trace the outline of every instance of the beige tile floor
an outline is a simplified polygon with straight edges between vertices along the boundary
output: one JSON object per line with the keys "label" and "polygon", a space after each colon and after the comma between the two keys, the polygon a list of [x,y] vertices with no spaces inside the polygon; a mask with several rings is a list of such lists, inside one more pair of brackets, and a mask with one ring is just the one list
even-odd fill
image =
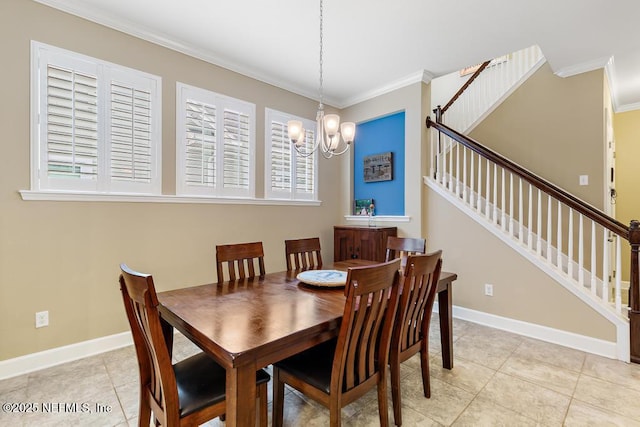
{"label": "beige tile floor", "polygon": [[[442,369],[437,318],[434,317],[431,339],[431,370],[432,398],[423,398],[419,370],[419,360],[415,357],[401,365],[404,426],[640,426],[640,365],[628,364],[584,353],[456,319],[454,323],[454,340],[455,368],[450,371]],[[137,426],[137,367],[133,347],[122,349],[6,380],[0,381],[0,402],[37,403],[38,412],[25,414],[0,412],[0,426]],[[285,426],[328,426],[328,410],[294,391],[287,391],[285,398]],[[342,410],[342,419],[345,426],[379,426],[376,393],[371,392]],[[175,359],[181,359],[198,350],[179,334],[175,343]],[[76,407],[88,412],[74,412],[74,407],[57,404],[88,404]],[[217,419],[210,422],[205,426],[225,425]],[[390,408],[389,419],[393,421]]]}

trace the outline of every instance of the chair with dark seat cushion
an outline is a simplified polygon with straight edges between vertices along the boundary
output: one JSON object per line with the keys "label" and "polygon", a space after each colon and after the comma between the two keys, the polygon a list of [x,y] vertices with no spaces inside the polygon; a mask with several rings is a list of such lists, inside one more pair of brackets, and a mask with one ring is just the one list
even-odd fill
{"label": "chair with dark seat cushion", "polygon": [[274,364],[273,373],[273,426],[281,426],[283,422],[284,388],[287,384],[329,408],[331,427],[341,426],[341,408],[358,399],[373,387],[377,387],[380,424],[388,427],[388,414],[386,374],[391,333],[398,304],[400,259],[392,261],[371,266],[352,268],[348,270],[345,293],[347,297],[338,337]]}
{"label": "chair with dark seat cushion", "polygon": [[[225,413],[226,406],[225,395],[226,373],[224,369],[206,354],[202,352],[172,365],[170,352],[164,335],[158,308],[158,301],[152,276],[135,272],[122,263],[119,281],[126,312],[132,332],[139,368],[140,381],[139,426],[148,426],[152,414],[155,425],[170,426],[197,426]],[[261,426],[267,426],[267,386],[270,376],[261,369],[256,375],[260,414],[259,418]]]}
{"label": "chair with dark seat cushion", "polygon": [[322,268],[322,261],[320,239],[316,237],[317,238],[309,238],[290,240],[285,240],[285,250],[287,270],[300,270],[304,270],[318,268]]}
{"label": "chair with dark seat cushion", "polygon": [[430,321],[441,268],[441,250],[425,255],[412,255],[408,257],[404,271],[400,301],[391,340],[390,357],[392,393],[395,423],[398,427],[402,424],[401,409],[400,374],[400,364],[419,352],[420,357],[424,397],[430,397],[429,363],[429,355],[428,350]]}
{"label": "chair with dark seat cushion", "polygon": [[397,258],[401,258],[401,264],[404,268],[408,256],[416,254],[424,254],[426,251],[426,240],[421,238],[397,237],[393,236],[389,236],[387,240],[386,253],[386,261],[388,261]]}
{"label": "chair with dark seat cushion", "polygon": [[228,276],[231,281],[248,278],[252,278],[256,276],[255,262],[257,261],[258,265],[258,271],[260,276],[265,276],[264,255],[263,245],[262,242],[221,245],[216,245],[216,257],[217,279],[219,284],[224,281],[223,265],[226,263],[228,267]]}

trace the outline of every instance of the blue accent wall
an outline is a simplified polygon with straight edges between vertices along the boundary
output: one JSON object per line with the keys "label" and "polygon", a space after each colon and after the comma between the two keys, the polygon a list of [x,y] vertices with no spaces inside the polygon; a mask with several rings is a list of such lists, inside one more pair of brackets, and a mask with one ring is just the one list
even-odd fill
{"label": "blue accent wall", "polygon": [[[374,199],[376,215],[404,215],[405,190],[405,113],[402,112],[365,122],[357,125],[354,143],[354,199]],[[364,175],[363,160],[366,156],[389,152],[393,152],[393,179],[389,181],[372,182],[364,183]]]}

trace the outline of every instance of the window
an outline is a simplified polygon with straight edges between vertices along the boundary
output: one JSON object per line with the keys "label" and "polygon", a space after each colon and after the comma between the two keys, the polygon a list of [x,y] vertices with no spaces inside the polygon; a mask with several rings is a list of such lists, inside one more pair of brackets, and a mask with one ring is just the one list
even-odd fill
{"label": "window", "polygon": [[159,77],[33,41],[32,43],[32,190],[75,191],[109,193],[161,194],[161,99],[161,81]]}
{"label": "window", "polygon": [[255,105],[247,102],[228,97],[206,90],[178,83],[177,88],[176,126],[177,138],[177,182],[176,186],[178,195],[197,195],[219,197],[255,197]]}
{"label": "window", "polygon": [[287,122],[294,119],[301,120],[306,131],[305,136],[305,148],[310,151],[313,146],[315,131],[315,122],[271,109],[266,109],[265,117],[265,138],[266,142],[265,165],[265,194],[267,198],[276,199],[309,200],[317,200],[318,196],[317,189],[317,152],[306,157],[298,154],[289,141],[288,136]]}

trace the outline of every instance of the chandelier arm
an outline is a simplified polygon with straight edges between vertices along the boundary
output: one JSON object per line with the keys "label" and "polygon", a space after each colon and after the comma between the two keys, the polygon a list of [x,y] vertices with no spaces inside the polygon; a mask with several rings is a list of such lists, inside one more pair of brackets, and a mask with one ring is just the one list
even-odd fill
{"label": "chandelier arm", "polygon": [[309,150],[304,150],[300,149],[297,145],[293,144],[293,146],[298,154],[303,157],[309,157],[317,150],[319,141],[316,141],[313,145],[313,147]]}

